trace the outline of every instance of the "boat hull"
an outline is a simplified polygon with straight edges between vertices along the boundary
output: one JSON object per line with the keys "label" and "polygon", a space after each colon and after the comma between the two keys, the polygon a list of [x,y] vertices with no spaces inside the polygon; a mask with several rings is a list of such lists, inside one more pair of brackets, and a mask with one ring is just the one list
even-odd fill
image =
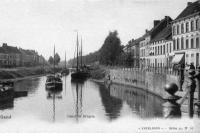
{"label": "boat hull", "polygon": [[87,79],[89,77],[89,73],[85,72],[75,72],[71,74],[71,78],[74,79]]}
{"label": "boat hull", "polygon": [[52,82],[47,82],[46,85],[46,89],[49,90],[62,90],[62,82],[54,82],[56,83]]}

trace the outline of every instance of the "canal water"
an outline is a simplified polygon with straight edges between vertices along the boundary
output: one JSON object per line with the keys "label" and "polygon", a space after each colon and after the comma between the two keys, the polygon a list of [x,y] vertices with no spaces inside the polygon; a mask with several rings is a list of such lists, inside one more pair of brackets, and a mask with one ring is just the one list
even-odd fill
{"label": "canal water", "polygon": [[28,120],[29,118],[33,118],[40,121],[55,122],[62,122],[66,121],[75,122],[81,123],[81,122],[93,120],[98,121],[114,121],[120,118],[127,117],[134,119],[163,118],[162,109],[162,105],[163,101],[159,98],[139,89],[131,87],[117,85],[113,85],[109,88],[106,88],[104,85],[98,84],[90,80],[83,82],[71,82],[71,75],[62,78],[63,82],[63,90],[58,92],[50,92],[45,89],[46,76],[36,78],[21,80],[15,82],[15,91],[17,92],[28,91],[27,95],[19,95],[16,97],[7,101],[2,102],[0,106],[0,114],[4,116],[11,116],[11,119],[0,119],[0,121],[11,121],[14,119],[24,118]]}

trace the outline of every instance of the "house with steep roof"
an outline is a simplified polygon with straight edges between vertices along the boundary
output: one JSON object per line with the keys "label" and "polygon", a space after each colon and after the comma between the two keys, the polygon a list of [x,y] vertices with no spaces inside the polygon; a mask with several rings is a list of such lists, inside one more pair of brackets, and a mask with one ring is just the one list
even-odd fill
{"label": "house with steep roof", "polygon": [[195,67],[200,65],[200,20],[200,0],[199,0],[195,2],[188,2],[187,6],[177,17],[173,22],[172,20],[172,34],[173,44],[174,54],[174,58],[172,61],[172,63],[177,64],[183,62],[184,64],[188,64],[193,63]]}
{"label": "house with steep roof", "polygon": [[125,45],[124,51],[130,55],[131,57],[131,62],[132,60],[131,65],[133,67],[139,67],[140,53],[140,49],[139,45],[140,41],[144,38],[141,37],[139,38],[138,38],[134,40],[135,39],[130,40],[126,46]]}
{"label": "house with steep roof", "polygon": [[45,60],[44,57],[38,55],[38,53],[34,50],[24,50],[24,49],[11,46],[9,46],[5,43],[4,42],[1,48],[0,46],[0,67],[12,67],[27,66],[31,66],[42,65]]}
{"label": "house with steep roof", "polygon": [[20,66],[20,54],[21,54],[17,47],[8,46],[6,43],[3,43],[2,47],[0,47],[0,67],[15,67]]}
{"label": "house with steep roof", "polygon": [[173,44],[171,30],[171,25],[169,24],[151,40],[149,45],[150,49],[150,51],[147,58],[150,60],[149,66],[150,65],[152,67],[169,67],[171,66],[171,62],[173,57],[172,55],[173,50],[172,48]]}
{"label": "house with steep roof", "polygon": [[39,56],[37,52],[33,50],[25,50],[20,48],[19,51],[20,49],[21,55],[21,62],[22,66],[33,66],[38,65],[39,61]]}
{"label": "house with steep roof", "polygon": [[170,50],[170,46],[172,45],[171,39],[170,41],[171,28],[170,24],[172,21],[171,17],[167,16],[166,16],[161,20],[154,20],[154,26],[150,31],[146,30],[146,32],[143,38],[140,42],[140,66],[143,67],[150,67],[148,66],[157,67],[161,67],[166,65],[167,63],[165,58],[166,50]]}

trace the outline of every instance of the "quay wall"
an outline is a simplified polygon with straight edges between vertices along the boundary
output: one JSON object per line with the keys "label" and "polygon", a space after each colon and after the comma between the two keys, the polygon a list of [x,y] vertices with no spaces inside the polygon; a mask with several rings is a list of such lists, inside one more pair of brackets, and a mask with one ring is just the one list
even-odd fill
{"label": "quay wall", "polygon": [[164,90],[164,85],[165,87],[166,83],[170,83],[173,82],[179,85],[178,78],[179,77],[175,74],[159,73],[154,72],[150,71],[147,71],[139,69],[110,69],[109,74],[110,72],[110,79],[111,79],[113,83],[120,84],[129,85],[137,87],[150,92],[159,96],[164,97],[166,93]]}

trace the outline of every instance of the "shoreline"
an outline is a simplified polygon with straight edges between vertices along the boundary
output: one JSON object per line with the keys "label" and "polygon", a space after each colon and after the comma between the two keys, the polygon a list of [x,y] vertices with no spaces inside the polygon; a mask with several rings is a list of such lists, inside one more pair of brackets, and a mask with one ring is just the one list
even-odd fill
{"label": "shoreline", "polygon": [[13,81],[13,82],[22,80],[26,79],[35,78],[47,75],[45,74],[39,74],[37,75],[32,75],[23,77],[19,77],[10,79],[0,79],[2,81]]}
{"label": "shoreline", "polygon": [[104,84],[104,79],[98,79],[90,78],[89,80],[94,82]]}

